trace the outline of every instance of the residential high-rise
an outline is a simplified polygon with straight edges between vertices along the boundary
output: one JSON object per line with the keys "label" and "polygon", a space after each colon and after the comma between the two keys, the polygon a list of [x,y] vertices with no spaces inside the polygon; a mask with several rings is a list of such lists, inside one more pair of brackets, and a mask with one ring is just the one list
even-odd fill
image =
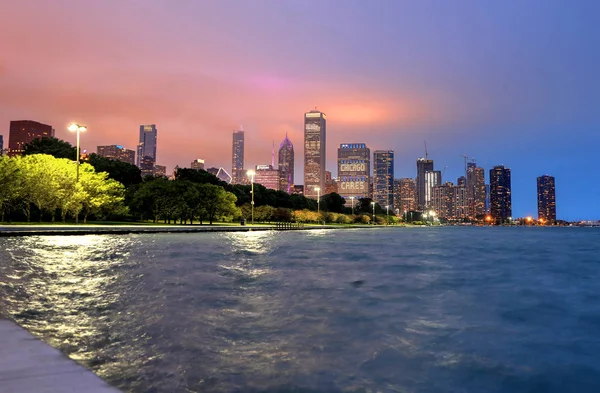
{"label": "residential high-rise", "polygon": [[240,129],[239,131],[233,131],[232,156],[232,171],[231,175],[233,184],[246,184],[248,181],[247,176],[244,169],[244,131]]}
{"label": "residential high-rise", "polygon": [[294,150],[293,145],[289,139],[287,133],[286,134],[285,139],[281,142],[278,153],[278,167],[280,175],[279,190],[283,191],[291,195],[294,182],[294,167],[295,163],[294,158]]}
{"label": "residential high-rise", "polygon": [[426,190],[425,173],[434,170],[434,165],[433,160],[429,160],[425,158],[419,158],[417,161],[417,172],[416,183],[417,205],[417,209],[421,211],[425,209],[426,205]]}
{"label": "residential high-rise", "polygon": [[153,171],[156,163],[157,151],[157,129],[155,124],[148,125],[140,125],[139,142],[137,150],[136,165],[143,171],[145,170],[141,166],[147,167],[151,161],[152,163]]}
{"label": "residential high-rise", "polygon": [[190,168],[196,170],[204,170],[205,165],[205,161],[202,159],[197,159],[193,161],[192,161],[190,165]]}
{"label": "residential high-rise", "polygon": [[326,115],[318,110],[313,110],[304,114],[304,197],[316,199],[318,195],[315,187],[320,187],[320,192],[322,196],[325,189],[326,151]]}
{"label": "residential high-rise", "polygon": [[554,224],[556,221],[556,207],[555,184],[555,179],[553,176],[545,175],[537,178],[538,211],[538,220],[545,224]]}
{"label": "residential high-rise", "polygon": [[351,143],[349,144],[340,144],[338,151],[338,194],[345,198],[347,206],[352,203],[352,196],[356,199],[355,203],[361,198],[369,198],[370,168],[370,149],[363,143]]}
{"label": "residential high-rise", "polygon": [[373,182],[373,200],[382,207],[388,206],[393,209],[394,198],[393,188],[394,180],[394,150],[375,150],[373,154],[373,160],[374,166],[373,171],[374,175]]}
{"label": "residential high-rise", "polygon": [[502,224],[508,221],[509,217],[512,217],[511,186],[511,173],[510,169],[503,166],[496,166],[490,170],[490,212],[492,219],[498,224]]}
{"label": "residential high-rise", "polygon": [[12,157],[22,155],[24,146],[36,139],[40,139],[44,137],[54,137],[55,131],[52,126],[29,120],[21,120],[17,121],[11,121],[9,131],[8,156]]}
{"label": "residential high-rise", "polygon": [[128,163],[135,166],[135,150],[127,149],[120,145],[107,145],[105,146],[97,146],[97,154],[100,156]]}
{"label": "residential high-rise", "polygon": [[416,194],[416,184],[414,179],[410,178],[403,178],[399,179],[394,179],[394,209],[397,213],[402,214],[409,211],[415,211],[417,207]]}
{"label": "residential high-rise", "polygon": [[255,169],[254,183],[260,184],[269,189],[275,190],[279,190],[279,186],[280,176],[279,170],[274,168],[272,165],[257,165]]}
{"label": "residential high-rise", "polygon": [[460,176],[457,180],[457,186],[466,187],[467,183],[466,177],[464,176]]}
{"label": "residential high-rise", "polygon": [[461,220],[468,217],[467,188],[462,185],[455,185],[451,182],[447,182],[442,185],[434,186],[432,189],[432,201],[431,206],[439,218],[450,220]]}
{"label": "residential high-rise", "polygon": [[473,218],[481,217],[487,213],[486,204],[485,172],[483,168],[476,166],[475,162],[469,162],[467,165],[467,175],[466,179],[467,195],[469,210],[469,216]]}
{"label": "residential high-rise", "polygon": [[425,172],[425,180],[424,201],[424,205],[423,210],[432,208],[433,187],[441,185],[442,178],[441,171],[438,170],[436,171],[433,170]]}

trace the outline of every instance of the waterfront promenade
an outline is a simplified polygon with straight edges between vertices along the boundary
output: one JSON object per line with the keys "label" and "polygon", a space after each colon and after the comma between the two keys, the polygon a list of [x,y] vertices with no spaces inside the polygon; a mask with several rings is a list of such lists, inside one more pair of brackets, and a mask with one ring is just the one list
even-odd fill
{"label": "waterfront promenade", "polygon": [[13,322],[0,318],[0,392],[5,393],[72,393],[78,392],[97,393],[117,393],[121,391],[110,386],[95,374],[62,354],[57,350],[38,339]]}

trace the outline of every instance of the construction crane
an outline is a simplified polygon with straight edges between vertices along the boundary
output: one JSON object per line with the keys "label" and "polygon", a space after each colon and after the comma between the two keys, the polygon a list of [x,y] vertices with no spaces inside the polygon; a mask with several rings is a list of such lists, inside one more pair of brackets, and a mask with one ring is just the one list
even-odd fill
{"label": "construction crane", "polygon": [[447,164],[442,171],[441,175],[440,184],[443,181],[445,172],[448,167]]}

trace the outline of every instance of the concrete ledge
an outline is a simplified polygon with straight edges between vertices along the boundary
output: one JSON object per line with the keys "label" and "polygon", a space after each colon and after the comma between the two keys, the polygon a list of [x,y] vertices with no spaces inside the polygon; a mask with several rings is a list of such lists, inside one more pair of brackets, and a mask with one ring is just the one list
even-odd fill
{"label": "concrete ledge", "polygon": [[0,319],[0,392],[5,393],[57,393],[78,392],[101,393],[117,393],[121,391],[110,386],[100,378],[92,372],[68,358],[55,349],[33,336],[15,323],[11,321]]}

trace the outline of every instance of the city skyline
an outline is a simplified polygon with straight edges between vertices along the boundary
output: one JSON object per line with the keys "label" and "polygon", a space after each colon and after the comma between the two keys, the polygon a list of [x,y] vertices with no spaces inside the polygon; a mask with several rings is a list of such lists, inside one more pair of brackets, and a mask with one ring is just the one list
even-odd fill
{"label": "city skyline", "polygon": [[[515,216],[537,215],[536,178],[548,172],[558,179],[559,219],[600,219],[594,197],[600,190],[597,178],[587,161],[594,158],[600,121],[595,106],[600,91],[595,73],[600,60],[594,45],[599,36],[593,17],[600,7],[590,0],[573,3],[542,1],[513,4],[470,2],[432,5],[382,1],[375,5],[351,3],[341,9],[335,1],[325,5],[308,1],[301,4],[268,2],[253,6],[240,1],[233,7],[217,4],[181,4],[168,6],[153,0],[143,3],[107,1],[97,5],[65,0],[51,3],[33,0],[7,3],[0,18],[8,38],[0,68],[0,125],[6,147],[8,138],[6,126],[10,120],[29,119],[53,125],[59,138],[74,142],[66,127],[71,121],[87,125],[90,131],[82,137],[82,150],[95,151],[97,145],[119,144],[134,150],[136,143],[135,127],[152,122],[161,129],[159,161],[171,170],[201,156],[212,166],[229,168],[230,130],[242,123],[247,131],[246,166],[263,163],[269,142],[287,130],[301,157],[303,128],[301,113],[316,105],[328,115],[327,170],[336,171],[335,155],[338,144],[359,140],[374,149],[390,149],[396,152],[394,173],[397,178],[414,177],[414,160],[423,155],[422,140],[428,140],[429,154],[440,170],[447,166],[443,181],[463,175],[462,154],[469,154],[486,171],[500,163],[512,168],[513,208]],[[74,36],[68,27],[71,20],[86,20],[86,28]],[[309,20],[302,17],[318,4],[324,10]],[[303,171],[303,162],[298,158],[295,169],[297,178]],[[259,15],[262,19],[261,29],[248,21]],[[565,134],[578,142],[565,147]],[[323,61],[313,64],[306,60],[311,54]],[[149,22],[158,27],[149,32],[143,27]],[[115,16],[130,21],[126,24],[115,22]],[[231,22],[227,26],[216,23],[225,18]],[[304,36],[308,22],[313,33]],[[29,20],[27,27],[18,20]]]}

